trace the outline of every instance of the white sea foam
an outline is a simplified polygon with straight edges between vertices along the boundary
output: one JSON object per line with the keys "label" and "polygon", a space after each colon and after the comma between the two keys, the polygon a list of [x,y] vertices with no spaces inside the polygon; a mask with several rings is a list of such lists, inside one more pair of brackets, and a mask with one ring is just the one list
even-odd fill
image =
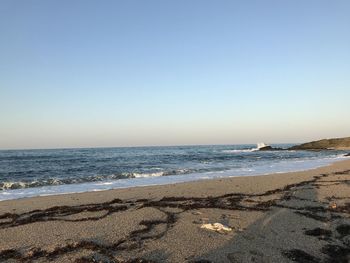
{"label": "white sea foam", "polygon": [[[111,180],[115,180],[129,178],[133,178],[154,177],[166,175],[165,172],[155,172],[153,173],[132,173],[114,174],[103,176],[99,175],[82,178],[77,179],[71,178],[62,178],[64,179],[50,178],[45,180],[37,181],[39,180],[21,182],[23,181],[16,181],[0,182],[0,190],[9,190],[29,188],[49,186],[57,185],[72,184],[82,183],[89,182],[95,182],[102,185],[109,184],[104,181]],[[173,172],[176,174],[181,174],[186,173],[186,169],[180,169]]]}
{"label": "white sea foam", "polygon": [[259,150],[267,146],[270,146],[264,143],[257,143],[257,146],[255,148],[245,149],[240,149],[224,150],[221,152],[226,153],[239,153],[250,152],[254,152]]}
{"label": "white sea foam", "polygon": [[153,173],[132,173],[132,176],[136,178],[154,177],[163,176],[164,174],[164,172],[157,172]]}
{"label": "white sea foam", "polygon": [[257,148],[253,148],[251,149],[238,149],[228,150],[224,150],[221,152],[226,153],[240,153],[249,152],[253,152],[257,150]]}

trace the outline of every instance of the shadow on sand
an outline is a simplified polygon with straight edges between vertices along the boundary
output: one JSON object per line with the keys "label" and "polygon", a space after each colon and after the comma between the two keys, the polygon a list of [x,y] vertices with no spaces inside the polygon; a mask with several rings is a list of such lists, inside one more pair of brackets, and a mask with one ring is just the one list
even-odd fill
{"label": "shadow on sand", "polygon": [[[205,254],[198,258],[196,262],[311,262],[329,262],[346,263],[350,262],[350,194],[347,198],[337,197],[337,186],[343,185],[350,186],[349,170],[332,174],[324,174],[312,181],[298,184],[285,191],[280,200],[271,206],[271,210],[266,212],[264,216],[252,224],[242,233],[235,235],[225,246]],[[322,189],[332,187],[332,196],[320,196],[319,193]],[[342,179],[333,179],[341,175]],[[337,203],[343,204],[337,206]]]}

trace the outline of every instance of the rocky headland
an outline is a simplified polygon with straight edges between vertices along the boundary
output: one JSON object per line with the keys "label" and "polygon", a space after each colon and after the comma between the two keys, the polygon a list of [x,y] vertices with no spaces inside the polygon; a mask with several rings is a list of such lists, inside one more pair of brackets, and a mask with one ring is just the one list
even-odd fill
{"label": "rocky headland", "polygon": [[[331,150],[350,150],[350,137],[346,137],[344,138],[340,138],[324,139],[316,141],[309,142],[297,145],[287,148],[278,148],[268,145],[262,146],[264,147],[259,147],[258,151],[271,151],[292,150],[308,150],[312,151]],[[349,153],[344,156],[350,156],[350,153]]]}
{"label": "rocky headland", "polygon": [[323,139],[322,140],[314,141],[294,146],[289,148],[288,150],[350,150],[350,137],[346,137],[344,138]]}

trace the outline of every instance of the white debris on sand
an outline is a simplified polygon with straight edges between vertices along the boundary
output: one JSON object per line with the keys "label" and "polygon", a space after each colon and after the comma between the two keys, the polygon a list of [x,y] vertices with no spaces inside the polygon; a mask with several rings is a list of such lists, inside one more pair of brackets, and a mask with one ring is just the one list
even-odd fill
{"label": "white debris on sand", "polygon": [[210,224],[211,223],[207,224],[203,224],[202,223],[201,228],[209,230],[214,231],[221,233],[224,233],[232,231],[232,228],[231,228],[220,223],[216,223]]}

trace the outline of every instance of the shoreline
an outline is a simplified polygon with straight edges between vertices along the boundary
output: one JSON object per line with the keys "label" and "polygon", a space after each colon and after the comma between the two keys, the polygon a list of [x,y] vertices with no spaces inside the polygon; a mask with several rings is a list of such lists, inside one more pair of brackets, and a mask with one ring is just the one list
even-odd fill
{"label": "shoreline", "polygon": [[[90,262],[101,260],[105,262],[194,262],[200,260],[209,260],[206,262],[290,262],[296,257],[301,260],[311,259],[315,261],[336,259],[340,262],[348,262],[350,251],[346,244],[350,225],[350,160],[344,160],[323,167],[301,172],[255,176],[225,178],[157,186],[149,186],[93,192],[27,198],[0,202],[0,261],[9,262],[16,260],[31,260],[35,262]],[[226,233],[202,229],[201,226],[207,223],[220,223],[232,229]]]}
{"label": "shoreline", "polygon": [[[118,194],[119,190],[121,193],[128,192],[137,192],[139,189],[142,193],[146,192],[150,192],[154,190],[158,190],[160,188],[171,188],[174,186],[186,186],[187,184],[192,185],[198,184],[199,188],[203,184],[207,185],[212,183],[215,184],[226,181],[231,183],[233,179],[237,179],[240,183],[249,178],[249,180],[258,179],[262,178],[271,179],[269,178],[278,179],[274,177],[290,176],[294,179],[293,175],[302,174],[312,174],[317,173],[319,169],[323,170],[323,169],[327,170],[338,164],[349,163],[350,167],[350,158],[340,160],[336,160],[328,164],[319,167],[303,170],[299,170],[288,172],[279,172],[263,174],[255,175],[248,175],[223,177],[215,178],[201,179],[190,181],[184,181],[172,183],[159,184],[153,185],[145,185],[128,187],[111,189],[92,191],[74,192],[70,193],[52,194],[19,198],[18,199],[0,200],[0,213],[1,211],[1,205],[8,202],[26,201],[26,200],[30,201],[31,199],[35,200],[43,198],[44,199],[58,198],[63,197],[62,199],[71,198],[75,196],[81,195],[85,197],[85,195],[98,196],[102,196],[105,192],[108,196],[113,193]],[[283,179],[288,179],[286,178],[280,178]]]}
{"label": "shoreline", "polygon": [[[193,173],[181,175],[157,176],[134,178],[128,178],[124,179],[89,182],[74,184],[52,185],[39,187],[25,188],[6,190],[0,191],[0,203],[9,200],[17,200],[27,198],[50,196],[56,196],[63,195],[106,191],[131,188],[146,187],[168,185],[195,182],[203,180],[212,180],[230,178],[248,177],[255,176],[264,176],[274,174],[281,174],[307,171],[331,165],[334,163],[343,161],[349,159],[347,156],[340,156],[333,158],[325,158],[306,161],[303,167],[293,168],[293,170],[276,162],[277,168],[279,164],[281,166],[274,172],[264,172],[263,166],[258,166],[255,173],[246,173],[243,171],[239,171],[231,170],[218,172],[200,173]],[[289,161],[284,164],[293,165],[293,162]]]}

